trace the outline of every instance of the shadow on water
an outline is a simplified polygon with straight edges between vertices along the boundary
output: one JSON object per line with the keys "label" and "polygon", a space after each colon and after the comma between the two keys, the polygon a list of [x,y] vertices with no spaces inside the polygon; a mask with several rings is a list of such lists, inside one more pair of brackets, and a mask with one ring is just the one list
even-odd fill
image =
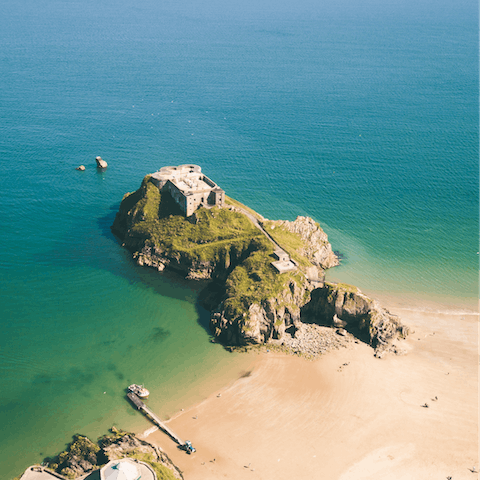
{"label": "shadow on water", "polygon": [[198,324],[205,329],[206,332],[211,335],[210,326],[209,328],[210,320],[210,312],[201,306],[199,302],[197,302],[195,306],[198,314]]}
{"label": "shadow on water", "polygon": [[[138,266],[134,261],[131,254],[126,248],[122,247],[120,239],[113,234],[110,228],[121,203],[110,206],[110,213],[98,219],[97,224],[102,235],[106,239],[119,251],[122,258],[122,265],[127,267],[119,270],[117,266],[111,262],[102,262],[102,267],[113,273],[127,279],[130,283],[140,283],[153,290],[158,294],[172,298],[187,301],[194,304],[198,315],[197,322],[209,335],[210,312],[202,304],[198,296],[210,291],[210,282],[206,281],[190,280],[185,279],[180,273],[166,269],[160,273],[152,268]],[[164,342],[171,333],[160,327],[154,327],[149,341],[156,343]]]}
{"label": "shadow on water", "polygon": [[[209,282],[184,279],[181,274],[167,269],[160,273],[152,268],[138,266],[133,259],[131,252],[122,246],[121,240],[112,233],[111,228],[120,206],[119,201],[109,206],[107,215],[90,217],[83,215],[62,238],[58,239],[50,249],[43,253],[43,265],[68,269],[78,269],[84,273],[85,268],[90,269],[90,275],[95,279],[95,270],[102,270],[122,279],[138,288],[148,289],[162,296],[187,302],[194,305],[198,315],[196,322],[210,335],[209,323],[210,314],[199,300],[199,296]],[[159,343],[166,340],[170,333],[166,330],[158,327],[152,331],[150,342]],[[103,339],[104,346],[108,346],[116,340]],[[75,275],[81,279],[81,274]]]}
{"label": "shadow on water", "polygon": [[202,282],[187,280],[177,273],[167,270],[160,273],[151,268],[140,267],[133,261],[131,253],[121,245],[120,239],[113,234],[110,228],[114,220],[120,204],[116,203],[109,208],[109,214],[96,218],[96,228],[92,228],[92,223],[84,220],[68,231],[68,236],[59,240],[54,247],[44,253],[44,263],[67,268],[84,268],[101,269],[126,280],[131,284],[142,285],[153,290],[163,296],[194,303],[199,292],[203,287]]}
{"label": "shadow on water", "polygon": [[109,207],[110,212],[106,215],[97,219],[97,224],[102,235],[104,237],[120,245],[121,243],[119,239],[112,233],[111,228],[115,218],[116,214],[120,207],[121,201]]}
{"label": "shadow on water", "polygon": [[[120,205],[119,203],[110,207],[110,213],[103,217],[98,218],[97,224],[103,238],[110,242],[107,246],[111,251],[112,247],[115,254],[95,259],[95,265],[99,265],[103,269],[127,279],[131,283],[140,283],[152,289],[159,294],[173,298],[188,301],[193,303],[203,286],[201,282],[185,279],[180,274],[167,270],[160,273],[152,268],[147,268],[136,265],[131,254],[126,248],[122,247],[120,239],[113,234],[110,227],[113,223]],[[121,260],[121,265],[117,264]]]}

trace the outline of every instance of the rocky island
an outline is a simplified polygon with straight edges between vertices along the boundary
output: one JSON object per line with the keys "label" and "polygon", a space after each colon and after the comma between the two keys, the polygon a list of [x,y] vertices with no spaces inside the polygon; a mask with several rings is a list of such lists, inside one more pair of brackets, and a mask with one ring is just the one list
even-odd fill
{"label": "rocky island", "polygon": [[[351,334],[373,346],[379,355],[390,348],[393,340],[399,336],[405,337],[408,331],[398,318],[379,306],[377,302],[363,294],[354,286],[324,282],[325,270],[339,264],[325,233],[317,222],[307,217],[299,217],[294,221],[271,221],[226,195],[222,189],[204,174],[198,165],[183,165],[174,167],[164,167],[157,172],[145,176],[139,189],[124,196],[111,230],[122,240],[122,245],[129,249],[137,263],[161,271],[166,268],[176,271],[188,279],[209,281],[200,296],[201,304],[211,311],[210,328],[214,339],[228,346],[263,344],[279,344],[292,347],[292,340],[307,334],[312,338],[312,328],[320,337],[326,333],[319,328],[335,327],[337,333],[345,335]],[[307,342],[296,342],[296,350],[312,352]]]}

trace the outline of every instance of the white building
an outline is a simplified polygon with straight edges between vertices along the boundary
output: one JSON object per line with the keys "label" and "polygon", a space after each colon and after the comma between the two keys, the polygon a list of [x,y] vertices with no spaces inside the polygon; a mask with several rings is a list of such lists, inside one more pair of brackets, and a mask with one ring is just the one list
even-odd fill
{"label": "white building", "polygon": [[157,480],[157,476],[151,467],[144,463],[135,461],[129,458],[124,458],[117,460],[111,461],[104,466],[100,471],[100,480]]}

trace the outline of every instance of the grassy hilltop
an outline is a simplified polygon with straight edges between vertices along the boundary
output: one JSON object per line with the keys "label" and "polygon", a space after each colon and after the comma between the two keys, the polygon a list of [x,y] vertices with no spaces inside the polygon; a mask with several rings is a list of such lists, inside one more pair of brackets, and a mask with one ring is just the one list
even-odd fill
{"label": "grassy hilltop", "polygon": [[227,209],[215,208],[210,209],[200,208],[194,214],[195,218],[190,221],[185,217],[169,193],[160,193],[159,189],[146,176],[141,186],[137,191],[125,195],[113,227],[114,232],[125,236],[130,245],[136,239],[149,242],[167,254],[173,255],[179,253],[192,261],[211,261],[222,257],[232,244],[241,249],[255,239],[261,240],[261,234],[244,215]]}

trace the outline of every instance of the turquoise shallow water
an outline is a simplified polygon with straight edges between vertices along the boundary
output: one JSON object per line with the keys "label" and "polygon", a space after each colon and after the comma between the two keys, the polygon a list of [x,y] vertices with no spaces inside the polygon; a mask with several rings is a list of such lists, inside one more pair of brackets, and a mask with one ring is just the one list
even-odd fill
{"label": "turquoise shallow water", "polygon": [[[130,382],[145,382],[153,392],[152,407],[165,416],[186,399],[201,396],[206,379],[236,365],[239,360],[208,341],[207,314],[196,306],[196,286],[177,278],[137,268],[108,230],[123,194],[138,187],[143,176],[167,164],[197,163],[232,196],[272,219],[311,215],[323,225],[333,245],[344,257],[341,266],[328,273],[332,278],[353,283],[368,292],[443,303],[448,308],[473,308],[478,292],[478,16],[475,1],[409,1],[396,4],[372,0],[355,6],[348,2],[216,2],[101,2],[4,0],[0,20],[0,186],[2,192],[0,242],[1,291],[0,382],[6,386],[0,394],[0,467],[8,479],[30,464],[56,452],[77,432],[98,436],[114,423],[125,428],[138,428],[143,422],[125,402],[123,388]],[[105,174],[96,173],[94,156],[101,155],[110,165]],[[73,170],[79,164],[87,165],[84,173]]]}

